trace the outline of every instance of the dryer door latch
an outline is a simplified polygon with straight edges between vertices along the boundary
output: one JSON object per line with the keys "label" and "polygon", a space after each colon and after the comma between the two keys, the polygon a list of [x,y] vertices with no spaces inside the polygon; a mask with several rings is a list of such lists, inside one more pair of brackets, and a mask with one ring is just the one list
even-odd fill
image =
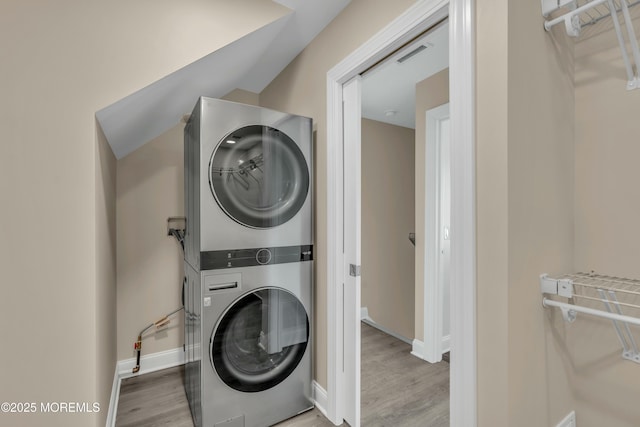
{"label": "dryer door latch", "polygon": [[361,266],[359,265],[349,264],[349,266],[350,276],[355,277],[359,277],[361,274]]}

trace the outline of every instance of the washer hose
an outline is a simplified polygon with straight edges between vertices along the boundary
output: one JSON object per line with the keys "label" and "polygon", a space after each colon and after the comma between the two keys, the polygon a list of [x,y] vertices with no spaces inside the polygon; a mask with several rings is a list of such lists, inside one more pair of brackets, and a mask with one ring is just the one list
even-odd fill
{"label": "washer hose", "polygon": [[[171,323],[169,317],[178,312],[184,309],[184,288],[185,284],[183,280],[182,299],[182,307],[179,308],[166,315],[142,329],[138,335],[137,340],[134,344],[134,348],[136,351],[136,366],[132,369],[134,374],[140,371],[140,364],[142,344],[142,337],[145,332],[154,326],[159,329]],[[179,243],[184,253],[184,245],[185,229],[177,228],[168,228],[168,235],[174,237]],[[184,217],[170,217],[168,220],[169,223],[176,221],[184,220]]]}
{"label": "washer hose", "polygon": [[166,315],[142,329],[138,335],[137,341],[134,344],[134,348],[137,352],[136,357],[136,366],[134,367],[132,372],[135,373],[139,372],[140,368],[140,363],[142,344],[142,337],[145,332],[155,326],[157,330],[171,323],[169,317],[181,311],[185,307],[181,307],[177,309]]}

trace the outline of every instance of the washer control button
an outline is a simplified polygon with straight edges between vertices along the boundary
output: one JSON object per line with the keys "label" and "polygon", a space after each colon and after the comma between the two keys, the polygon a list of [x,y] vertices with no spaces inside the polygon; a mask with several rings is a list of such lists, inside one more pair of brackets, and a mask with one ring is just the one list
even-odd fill
{"label": "washer control button", "polygon": [[264,248],[257,250],[256,256],[256,260],[258,264],[263,265],[267,264],[271,261],[272,257],[271,251],[268,249]]}

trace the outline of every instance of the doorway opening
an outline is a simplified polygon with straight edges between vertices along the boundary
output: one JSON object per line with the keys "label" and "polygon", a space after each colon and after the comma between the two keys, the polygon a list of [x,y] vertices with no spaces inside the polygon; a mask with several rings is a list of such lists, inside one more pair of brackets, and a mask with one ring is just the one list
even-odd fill
{"label": "doorway opening", "polygon": [[444,20],[364,73],[361,80],[361,236],[362,258],[361,293],[362,314],[361,341],[361,407],[360,418],[362,425],[374,425],[381,420],[398,425],[427,423],[434,426],[449,426],[449,366],[447,356],[442,362],[442,352],[448,352],[449,319],[448,313],[450,177],[448,147],[448,121],[441,115],[433,116],[434,111],[442,111],[449,102],[449,64],[448,21]]}
{"label": "doorway opening", "polygon": [[[444,20],[378,64],[362,74],[361,169],[362,274],[361,286],[362,322],[361,357],[361,423],[367,425],[382,419],[398,424],[418,424],[423,420],[429,420],[430,425],[449,425],[449,290],[450,171],[448,149],[449,57],[449,21]],[[381,370],[379,365],[384,359],[387,369]],[[395,397],[400,394],[407,396],[401,402]]]}
{"label": "doorway opening", "polygon": [[475,187],[473,10],[471,0],[420,0],[379,33],[328,72],[327,101],[327,252],[328,303],[327,330],[327,397],[326,412],[331,421],[339,425],[344,419],[353,427],[360,426],[360,371],[361,279],[360,275],[361,253],[361,176],[361,122],[361,73],[413,40],[448,16],[450,20],[449,38],[450,42],[451,153],[451,322],[450,426],[476,426],[475,250]]}

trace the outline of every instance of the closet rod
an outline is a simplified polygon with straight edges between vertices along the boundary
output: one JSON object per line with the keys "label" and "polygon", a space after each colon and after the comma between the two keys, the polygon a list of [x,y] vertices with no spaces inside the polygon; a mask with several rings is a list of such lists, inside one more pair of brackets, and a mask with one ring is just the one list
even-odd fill
{"label": "closet rod", "polygon": [[[571,25],[567,18],[572,19],[577,18],[578,14],[595,7],[599,5],[607,2],[609,0],[594,0],[582,6],[577,8],[566,14],[558,17],[549,21],[545,20],[544,26],[547,31],[550,31],[552,27],[561,22],[566,22],[567,32],[569,32],[570,25]],[[570,34],[576,36],[578,34]]]}
{"label": "closet rod", "polygon": [[612,313],[590,308],[566,303],[553,300],[543,297],[543,307],[554,307],[571,312],[575,312],[582,313],[615,321],[624,322],[640,326],[640,318]]}

